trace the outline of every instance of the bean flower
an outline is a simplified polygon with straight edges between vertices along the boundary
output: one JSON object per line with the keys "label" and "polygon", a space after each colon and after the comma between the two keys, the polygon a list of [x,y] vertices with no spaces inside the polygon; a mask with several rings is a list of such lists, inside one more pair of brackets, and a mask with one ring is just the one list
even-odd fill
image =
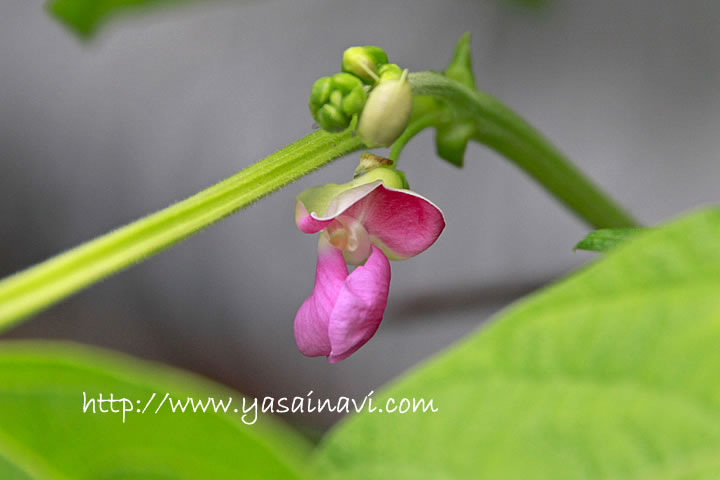
{"label": "bean flower", "polygon": [[[401,260],[416,256],[431,246],[440,235],[445,225],[443,214],[433,203],[409,189],[401,173],[391,168],[379,167],[344,185],[331,184],[306,190],[297,197],[295,212],[296,224],[302,232],[310,234],[320,233],[314,290],[297,312],[294,324],[294,332],[298,349],[306,356],[327,356],[329,363],[336,363],[349,357],[373,336],[381,323],[387,302],[391,275],[389,260]],[[348,265],[355,266],[351,273],[348,269]]]}

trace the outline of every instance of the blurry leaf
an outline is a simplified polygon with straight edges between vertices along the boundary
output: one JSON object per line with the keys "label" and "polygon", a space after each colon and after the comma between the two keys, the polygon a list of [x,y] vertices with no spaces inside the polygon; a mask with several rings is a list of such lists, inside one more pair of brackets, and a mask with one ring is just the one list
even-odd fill
{"label": "blurry leaf", "polygon": [[[243,409],[241,396],[187,374],[98,350],[47,343],[4,342],[0,347],[0,478],[54,478],[80,480],[120,478],[227,479],[233,478],[296,479],[300,455],[307,453],[304,443],[290,430],[281,426],[266,415],[259,415],[255,425],[242,424],[241,413],[171,413],[169,408],[162,408],[158,414],[153,413],[167,392],[175,399],[214,397],[220,399],[233,398],[233,405]],[[123,424],[121,413],[100,413],[96,404],[96,413],[83,413],[83,392],[92,397],[112,395],[131,399],[138,409],[143,409],[154,392],[157,396],[144,413],[128,413]],[[114,408],[119,411],[123,405],[115,404]]]}
{"label": "blurry leaf", "polygon": [[143,7],[152,7],[186,2],[188,0],[50,0],[47,4],[48,11],[81,37],[86,38],[92,36],[103,23],[115,14],[136,10]]}
{"label": "blurry leaf", "polygon": [[331,432],[319,453],[318,462],[328,477],[338,479],[654,479],[720,479],[720,210],[704,211],[665,227],[644,232],[590,267],[508,310],[489,327],[389,387],[374,403],[382,409],[388,396],[432,399],[439,412],[395,414],[365,413],[349,419]]}
{"label": "blurry leaf", "polygon": [[643,230],[640,228],[625,228],[621,229],[601,229],[591,232],[582,240],[575,245],[574,249],[590,251],[603,252],[615,247],[616,245]]}

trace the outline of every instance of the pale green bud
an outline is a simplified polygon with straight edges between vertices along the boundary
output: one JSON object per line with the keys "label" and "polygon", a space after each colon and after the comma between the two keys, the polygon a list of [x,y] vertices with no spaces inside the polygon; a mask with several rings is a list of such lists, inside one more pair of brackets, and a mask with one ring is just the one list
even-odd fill
{"label": "pale green bud", "polygon": [[407,72],[404,72],[400,79],[383,81],[376,86],[370,93],[359,119],[357,133],[369,147],[388,147],[400,136],[407,126],[412,110],[412,93],[410,85],[407,79]]}

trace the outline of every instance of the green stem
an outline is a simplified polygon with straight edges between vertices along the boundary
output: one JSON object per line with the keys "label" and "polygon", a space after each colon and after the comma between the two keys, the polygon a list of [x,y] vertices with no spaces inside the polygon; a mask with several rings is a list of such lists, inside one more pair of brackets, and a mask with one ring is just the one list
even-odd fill
{"label": "green stem", "polygon": [[[360,139],[351,135],[352,129],[337,135],[319,131],[298,141],[231,177],[185,200],[0,281],[0,331],[95,282],[100,280],[170,246],[314,170],[338,157],[365,147]],[[426,72],[410,74],[409,80],[416,94],[432,96],[448,101],[475,123],[477,140],[504,155],[533,177],[583,219],[597,228],[616,228],[636,226],[636,222],[576,169],[539,133],[503,104],[489,96],[435,73]],[[447,112],[435,111],[416,119],[394,144],[390,155],[395,161],[409,140],[425,128],[437,125]]]}
{"label": "green stem", "polygon": [[441,111],[435,111],[427,113],[411,122],[401,135],[393,144],[389,155],[389,159],[393,160],[395,166],[397,166],[397,162],[402,151],[408,142],[423,130],[430,127],[436,126],[443,121],[447,116],[445,112]]}
{"label": "green stem", "polygon": [[431,96],[449,101],[476,123],[476,133],[474,138],[506,157],[536,180],[577,215],[595,228],[618,228],[639,226],[635,220],[570,163],[568,159],[551,144],[536,130],[506,106],[489,95],[467,87],[440,74],[431,72],[422,72],[409,75],[414,94]]}
{"label": "green stem", "polygon": [[19,273],[0,281],[0,330],[4,329],[99,280],[119,271],[178,242],[183,239],[343,155],[364,148],[362,141],[352,135],[350,130],[340,134],[331,134],[319,131],[299,140],[229,178],[185,200],[86,243]]}

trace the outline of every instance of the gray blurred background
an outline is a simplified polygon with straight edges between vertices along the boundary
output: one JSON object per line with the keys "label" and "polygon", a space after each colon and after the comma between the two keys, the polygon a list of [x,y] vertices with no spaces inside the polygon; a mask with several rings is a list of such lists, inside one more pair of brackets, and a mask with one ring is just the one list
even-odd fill
{"label": "gray blurred background", "polygon": [[[278,0],[198,3],[111,22],[92,43],[83,43],[46,15],[41,1],[3,0],[0,4],[0,270],[2,277],[185,197],[237,171],[312,130],[305,99],[315,78],[338,71],[342,51],[348,46],[373,43],[385,47],[392,61],[412,70],[444,69],[459,35],[470,30],[478,85],[503,100],[537,126],[594,179],[648,224],[719,199],[720,103],[720,3],[712,0],[552,1],[539,10],[491,0],[382,0]],[[295,195],[311,185],[348,181],[359,156],[342,159],[158,256],[62,303],[6,334],[6,338],[60,338],[98,345],[188,369],[253,395],[362,396],[476,328],[508,303],[595,258],[571,249],[588,229],[509,163],[476,144],[469,147],[463,172],[435,158],[431,132],[425,132],[408,146],[401,161],[413,188],[443,208],[449,224],[437,244],[418,258],[394,264],[389,306],[378,334],[353,357],[337,365],[303,357],[295,348],[291,325],[297,309],[313,287],[316,239],[297,231],[292,216]],[[304,416],[293,421],[324,429],[334,417]]]}

